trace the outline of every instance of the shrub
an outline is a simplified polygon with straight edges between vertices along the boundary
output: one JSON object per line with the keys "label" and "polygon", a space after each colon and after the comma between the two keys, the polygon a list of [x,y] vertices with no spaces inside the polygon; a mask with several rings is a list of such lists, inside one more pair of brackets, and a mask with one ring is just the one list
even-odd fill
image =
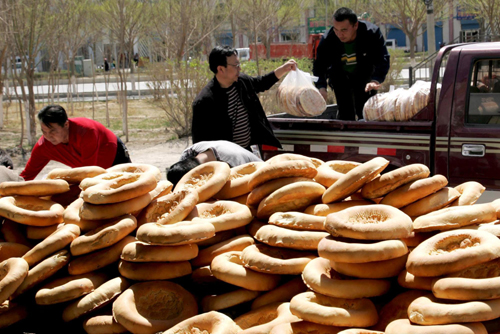
{"label": "shrub", "polygon": [[191,135],[192,109],[192,103],[196,96],[212,77],[214,75],[208,70],[208,65],[197,60],[192,60],[189,62],[183,61],[177,62],[172,60],[166,62],[146,64],[146,69],[150,79],[148,84],[160,108],[165,111],[168,121],[174,128],[173,130],[179,138]]}

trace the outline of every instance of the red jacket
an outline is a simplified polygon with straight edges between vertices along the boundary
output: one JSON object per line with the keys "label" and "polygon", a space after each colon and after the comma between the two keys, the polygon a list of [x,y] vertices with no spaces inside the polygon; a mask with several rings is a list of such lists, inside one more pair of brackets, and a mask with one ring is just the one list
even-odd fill
{"label": "red jacket", "polygon": [[99,166],[103,168],[107,168],[111,167],[116,155],[117,147],[117,138],[115,134],[100,123],[91,119],[83,118],[71,118],[69,121],[69,143],[54,145],[49,142],[42,136],[35,145],[31,153],[31,156],[25,168],[20,175],[26,180],[33,180],[38,174],[48,163],[51,160],[57,161],[70,167]]}

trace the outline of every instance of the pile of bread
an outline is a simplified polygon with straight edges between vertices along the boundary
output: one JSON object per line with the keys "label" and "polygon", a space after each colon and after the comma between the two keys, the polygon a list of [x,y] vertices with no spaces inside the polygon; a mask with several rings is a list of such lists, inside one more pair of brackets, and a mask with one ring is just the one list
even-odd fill
{"label": "pile of bread", "polygon": [[363,163],[344,161],[324,161],[295,154],[279,154],[265,162],[256,162],[232,168],[221,162],[204,163],[187,173],[174,188],[170,182],[161,179],[157,167],[140,164],[122,164],[106,170],[96,167],[53,170],[46,180],[0,183],[0,216],[5,218],[0,231],[0,330],[25,329],[36,314],[44,314],[45,321],[68,326],[74,332],[83,329],[88,333],[273,333],[455,333],[495,333],[500,321],[500,200],[485,204],[475,204],[485,188],[477,182],[467,182],[452,189],[443,175],[431,176],[427,166],[414,164],[384,172],[390,162],[380,156]]}
{"label": "pile of bread", "polygon": [[277,100],[281,109],[287,113],[295,116],[304,117],[310,117],[319,115],[326,110],[326,102],[318,90],[307,76],[308,74],[298,70],[289,73],[277,89]]}
{"label": "pile of bread", "polygon": [[[377,94],[369,98],[363,109],[363,115],[365,120],[370,121],[408,121],[428,104],[429,100],[431,82],[418,81],[408,89],[399,88],[389,92]],[[437,84],[436,97],[438,97],[440,92],[440,84]]]}

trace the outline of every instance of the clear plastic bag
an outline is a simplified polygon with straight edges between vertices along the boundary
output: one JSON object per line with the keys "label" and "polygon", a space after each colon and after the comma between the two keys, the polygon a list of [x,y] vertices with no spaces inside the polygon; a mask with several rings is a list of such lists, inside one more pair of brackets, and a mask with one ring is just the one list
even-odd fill
{"label": "clear plastic bag", "polygon": [[390,93],[381,93],[373,96],[368,99],[364,106],[363,111],[363,118],[368,121],[375,121],[380,120],[380,114],[384,103],[386,98],[388,97]]}
{"label": "clear plastic bag", "polygon": [[314,77],[298,69],[297,70],[289,72],[278,88],[277,93],[277,98],[280,108],[291,115],[305,117],[310,117],[319,115],[326,110],[326,103],[319,91],[313,84]]}
{"label": "clear plastic bag", "polygon": [[385,93],[377,94],[369,98],[365,104],[363,110],[363,115],[365,120],[370,121],[395,121],[396,103],[399,96],[404,90],[402,89],[397,89],[390,92]]}
{"label": "clear plastic bag", "polygon": [[412,114],[410,118],[412,117],[427,105],[429,101],[430,94],[430,90],[431,82],[419,81],[414,82],[416,83],[409,90],[413,92],[412,110]]}
{"label": "clear plastic bag", "polygon": [[406,89],[402,92],[401,92],[396,103],[396,108],[394,116],[396,121],[406,121],[410,119],[413,115],[412,112],[412,102],[414,93],[410,90]]}
{"label": "clear plastic bag", "polygon": [[[430,89],[430,82],[418,81],[409,89],[402,89],[402,88],[386,93],[378,94],[372,97],[366,102],[363,110],[364,118],[369,121],[408,121],[429,103]],[[437,93],[439,96],[440,89],[440,85],[437,86]]]}

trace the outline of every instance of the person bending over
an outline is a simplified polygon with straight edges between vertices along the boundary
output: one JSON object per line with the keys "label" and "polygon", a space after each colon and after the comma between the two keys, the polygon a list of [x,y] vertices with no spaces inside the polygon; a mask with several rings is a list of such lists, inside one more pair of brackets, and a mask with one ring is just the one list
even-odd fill
{"label": "person bending over", "polygon": [[122,141],[111,131],[99,122],[86,118],[73,118],[69,119],[64,108],[58,105],[50,105],[41,109],[38,114],[41,128],[43,134],[34,146],[26,166],[20,175],[26,180],[33,180],[45,166],[52,160],[57,161],[71,167],[97,166],[107,168],[118,164],[131,162],[127,149]]}
{"label": "person bending over", "polygon": [[370,22],[358,21],[356,14],[349,8],[342,7],[333,14],[333,27],[323,35],[317,49],[317,55],[313,65],[313,74],[319,78],[315,85],[326,100],[327,96],[327,83],[334,90],[338,107],[338,119],[345,120],[363,119],[363,108],[368,98],[374,95],[385,79],[390,67],[390,56],[386,47],[384,38],[379,28]]}
{"label": "person bending over", "polygon": [[13,171],[14,166],[11,158],[8,153],[4,150],[0,148],[0,185],[2,182],[9,181],[24,181],[23,177],[18,176],[16,172]]}
{"label": "person bending over", "polygon": [[174,187],[186,173],[203,163],[211,161],[219,161],[228,163],[230,167],[238,166],[247,163],[257,161],[262,161],[261,159],[252,153],[238,145],[228,141],[203,141],[195,144],[183,151],[179,161],[171,166],[167,173],[167,179],[174,184]]}

